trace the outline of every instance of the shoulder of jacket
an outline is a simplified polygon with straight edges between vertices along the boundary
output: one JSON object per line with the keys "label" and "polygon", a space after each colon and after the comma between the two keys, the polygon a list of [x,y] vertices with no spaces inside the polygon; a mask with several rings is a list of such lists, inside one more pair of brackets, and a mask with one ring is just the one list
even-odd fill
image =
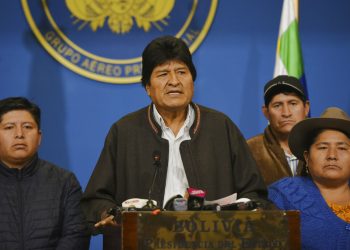
{"label": "shoulder of jacket", "polygon": [[141,117],[143,117],[147,116],[147,109],[150,107],[148,106],[132,112],[125,115],[115,122],[114,123],[113,125],[123,124],[124,123],[129,123],[127,122],[132,121]]}
{"label": "shoulder of jacket", "polygon": [[286,177],[284,178],[283,178],[279,180],[278,180],[270,185],[269,188],[283,188],[293,186],[291,187],[298,186],[294,184],[299,181],[297,179],[297,178],[290,177]]}
{"label": "shoulder of jacket", "polygon": [[[296,208],[303,211],[306,214],[312,213],[320,208],[318,208],[319,201],[316,200],[315,195],[316,190],[313,186],[313,181],[305,177],[287,177],[282,179],[271,184],[268,188],[269,192],[275,191],[280,193]],[[317,216],[315,213],[313,216]]]}
{"label": "shoulder of jacket", "polygon": [[248,145],[252,145],[263,144],[263,139],[264,135],[263,134],[259,134],[257,135],[252,137],[247,140]]}
{"label": "shoulder of jacket", "polygon": [[194,106],[197,106],[202,114],[204,115],[215,116],[219,118],[221,117],[223,119],[229,119],[231,120],[226,114],[218,110],[211,108],[198,104],[194,104]]}
{"label": "shoulder of jacket", "polygon": [[57,178],[64,179],[76,178],[74,173],[73,172],[69,170],[54,164],[46,160],[40,159],[39,160],[39,171],[46,174],[55,175]]}

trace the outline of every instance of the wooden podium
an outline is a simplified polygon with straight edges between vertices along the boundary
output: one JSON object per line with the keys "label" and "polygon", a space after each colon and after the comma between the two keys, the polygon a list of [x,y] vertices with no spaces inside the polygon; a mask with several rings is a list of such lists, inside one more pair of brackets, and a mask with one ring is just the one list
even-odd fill
{"label": "wooden podium", "polygon": [[122,215],[122,228],[110,230],[105,232],[103,240],[103,250],[114,250],[118,249],[131,250],[192,249],[206,250],[223,249],[277,249],[290,250],[301,249],[299,211],[294,211],[266,210],[262,211],[185,211],[177,212],[165,211],[155,215],[150,212],[124,212]]}

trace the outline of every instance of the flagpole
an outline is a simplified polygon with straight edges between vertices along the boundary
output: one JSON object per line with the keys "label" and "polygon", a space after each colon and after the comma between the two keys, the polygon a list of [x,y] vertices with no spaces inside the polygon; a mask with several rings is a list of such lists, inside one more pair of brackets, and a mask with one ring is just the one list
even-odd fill
{"label": "flagpole", "polygon": [[294,0],[294,4],[295,14],[296,19],[299,21],[299,0]]}

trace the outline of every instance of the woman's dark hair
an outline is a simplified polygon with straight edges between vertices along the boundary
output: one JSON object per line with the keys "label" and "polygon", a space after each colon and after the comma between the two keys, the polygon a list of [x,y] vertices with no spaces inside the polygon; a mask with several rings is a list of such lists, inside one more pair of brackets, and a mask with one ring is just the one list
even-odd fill
{"label": "woman's dark hair", "polygon": [[[313,143],[315,142],[316,138],[324,129],[317,129],[312,131],[311,131],[305,140],[304,149],[304,151],[310,152],[310,149]],[[302,170],[301,171],[300,175],[303,176],[309,176],[309,174],[307,168],[306,161],[307,160],[303,159],[304,163],[305,163]]]}
{"label": "woman's dark hair", "polygon": [[3,115],[11,111],[18,110],[23,110],[27,111],[31,114],[37,125],[40,130],[41,124],[41,112],[39,107],[35,104],[31,102],[27,99],[23,97],[11,97],[4,99],[0,100],[0,123],[2,120]]}
{"label": "woman's dark hair", "polygon": [[178,60],[186,64],[190,71],[194,82],[196,78],[196,70],[194,65],[192,61],[192,56],[187,45],[182,39],[171,36],[162,36],[151,41],[146,47],[143,52],[142,57],[142,86],[145,87],[149,84],[151,75],[154,68],[170,60]]}

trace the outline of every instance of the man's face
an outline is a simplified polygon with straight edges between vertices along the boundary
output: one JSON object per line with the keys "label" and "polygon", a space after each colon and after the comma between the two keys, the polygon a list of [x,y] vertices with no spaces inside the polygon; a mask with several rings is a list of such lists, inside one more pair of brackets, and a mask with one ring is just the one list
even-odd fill
{"label": "man's face", "polygon": [[32,116],[28,111],[22,110],[16,110],[5,113],[1,118],[0,123],[0,160],[4,163],[9,167],[14,168],[21,168],[25,166],[31,159],[37,151],[41,141],[41,132]]}
{"label": "man's face", "polygon": [[174,112],[181,111],[185,109],[191,101],[193,96],[194,90],[194,85],[191,73],[187,65],[180,61],[176,61],[172,60],[158,66],[153,69],[150,79],[150,83],[146,85],[146,90],[148,94],[160,113],[165,112]]}
{"label": "man's face", "polygon": [[309,103],[308,101],[304,104],[302,100],[294,93],[281,93],[274,96],[271,101],[268,105],[268,107],[264,106],[263,108],[263,112],[265,116],[269,121],[271,128],[279,135],[284,136],[288,136],[291,130],[295,124],[305,119],[309,111]]}

